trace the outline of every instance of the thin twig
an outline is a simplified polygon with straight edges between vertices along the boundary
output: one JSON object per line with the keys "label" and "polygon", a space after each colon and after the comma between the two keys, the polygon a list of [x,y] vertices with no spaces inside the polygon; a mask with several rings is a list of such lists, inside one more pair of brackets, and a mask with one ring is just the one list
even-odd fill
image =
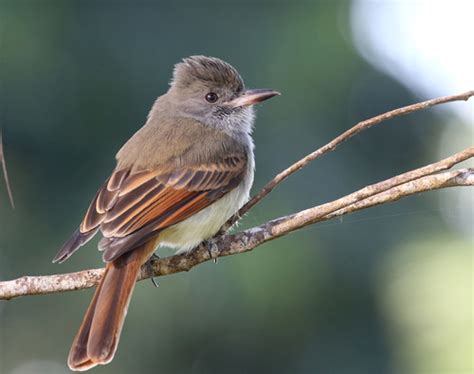
{"label": "thin twig", "polygon": [[[2,166],[3,173],[7,191],[9,197],[10,203],[13,209],[15,208],[13,197],[9,182],[6,164],[3,146],[2,130],[0,127],[0,162]],[[0,52],[3,48],[5,33],[3,32],[5,31],[0,25]],[[3,67],[4,59],[0,59],[0,68]],[[0,80],[0,91],[2,88],[2,83]],[[2,112],[0,107],[0,119],[2,116]],[[0,56],[2,56],[1,52]]]}
{"label": "thin twig", "polygon": [[[467,168],[451,172],[451,177],[445,173],[424,177],[393,188],[370,197],[327,215],[317,222],[328,220],[360,210],[382,204],[388,201],[387,199],[390,198],[390,203],[408,195],[416,188],[421,187],[417,193],[419,193],[435,189],[445,188],[449,187],[474,186],[474,168]],[[436,184],[436,188],[431,188],[431,187]]]}
{"label": "thin twig", "polygon": [[362,131],[380,123],[399,116],[405,115],[440,104],[456,101],[467,101],[470,97],[474,96],[474,89],[461,94],[441,97],[436,98],[410,105],[390,111],[360,122],[331,141],[293,164],[289,167],[281,172],[264,186],[261,191],[257,194],[242,207],[237,214],[230,218],[220,231],[218,235],[224,233],[277,186],[291,175],[307,165],[312,161],[336,149],[341,144]]}
{"label": "thin twig", "polygon": [[0,128],[0,163],[2,164],[2,168],[7,191],[12,208],[14,209],[15,207],[13,196],[9,181],[5,157],[3,145],[3,141],[2,132]]}

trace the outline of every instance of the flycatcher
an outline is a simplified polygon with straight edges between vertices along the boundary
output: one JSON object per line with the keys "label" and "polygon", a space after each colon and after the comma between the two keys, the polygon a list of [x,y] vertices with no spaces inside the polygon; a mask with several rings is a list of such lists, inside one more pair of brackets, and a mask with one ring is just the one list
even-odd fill
{"label": "flycatcher", "polygon": [[175,65],[173,76],[168,92],[156,100],[143,127],[129,139],[116,155],[116,168],[96,194],[80,226],[58,252],[53,262],[63,262],[100,231],[103,237],[98,245],[107,266],[70,350],[68,364],[71,370],[84,371],[97,365],[109,363],[114,357],[130,299],[141,267],[159,246],[175,247],[179,252],[188,251],[215,234],[220,228],[248,199],[254,173],[253,142],[251,136],[254,119],[253,105],[280,94],[271,89],[245,89],[243,80],[235,68],[218,58],[199,56],[192,56]]}

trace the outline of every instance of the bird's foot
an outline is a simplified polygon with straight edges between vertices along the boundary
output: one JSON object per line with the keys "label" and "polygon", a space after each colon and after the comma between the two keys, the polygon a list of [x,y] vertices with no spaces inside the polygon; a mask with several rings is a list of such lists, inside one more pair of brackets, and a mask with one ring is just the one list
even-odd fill
{"label": "bird's foot", "polygon": [[150,278],[153,285],[157,288],[159,287],[159,284],[156,282],[155,277],[152,277]]}
{"label": "bird's foot", "polygon": [[212,251],[212,245],[211,241],[207,240],[203,242],[203,244],[205,247],[209,255],[210,259],[212,259],[214,263],[217,263],[217,258],[213,256]]}
{"label": "bird's foot", "polygon": [[150,261],[155,261],[160,259],[160,256],[158,254],[154,253],[150,256],[149,262]]}
{"label": "bird's foot", "polygon": [[[153,253],[148,261],[151,262],[159,260],[161,258],[155,253]],[[151,281],[156,288],[160,287],[158,286],[160,285],[156,282],[155,277],[151,277]]]}

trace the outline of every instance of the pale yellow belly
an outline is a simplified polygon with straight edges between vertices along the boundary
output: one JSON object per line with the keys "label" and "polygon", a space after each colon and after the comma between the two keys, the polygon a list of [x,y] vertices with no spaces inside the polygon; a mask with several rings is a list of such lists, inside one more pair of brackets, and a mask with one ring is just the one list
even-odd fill
{"label": "pale yellow belly", "polygon": [[250,190],[253,180],[253,164],[251,169],[244,180],[239,186],[211,205],[184,221],[170,227],[161,232],[159,236],[159,246],[164,246],[178,249],[177,253],[191,250],[203,241],[212,237],[232,215],[238,211],[248,199]]}

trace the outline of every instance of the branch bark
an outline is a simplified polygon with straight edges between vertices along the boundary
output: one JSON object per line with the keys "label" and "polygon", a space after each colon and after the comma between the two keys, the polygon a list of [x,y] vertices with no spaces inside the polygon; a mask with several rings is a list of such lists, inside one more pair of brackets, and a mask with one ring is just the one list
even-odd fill
{"label": "branch bark", "polygon": [[[201,263],[208,261],[212,258],[222,257],[247,252],[264,243],[290,233],[303,227],[374,206],[394,201],[407,196],[436,189],[458,186],[474,186],[474,168],[469,168],[446,172],[451,167],[474,156],[474,146],[440,161],[363,188],[348,195],[328,203],[313,207],[294,214],[278,218],[253,228],[231,235],[218,235],[189,253],[159,259],[153,258],[143,266],[139,280],[186,271]],[[363,130],[393,117],[406,114],[438,104],[459,100],[465,100],[474,95],[474,90],[463,94],[434,99],[391,111],[359,123],[329,143],[300,160],[278,175],[264,187],[264,189],[245,205],[238,214],[230,219],[223,229],[227,230],[238,218],[254,206],[272,190],[290,175],[299,170],[315,159],[335,149],[338,145]],[[8,300],[21,296],[45,294],[70,291],[92,287],[97,284],[103,273],[103,269],[93,269],[73,273],[43,276],[25,276],[14,280],[0,282],[0,300]]]}
{"label": "branch bark", "polygon": [[221,228],[221,233],[225,232],[276,187],[294,173],[306,166],[312,161],[334,150],[343,143],[359,133],[380,123],[399,116],[405,115],[434,106],[450,102],[459,101],[466,101],[474,95],[474,89],[457,95],[446,96],[432,99],[396,109],[390,111],[362,121],[338,136],[328,143],[299,160],[286,169],[281,172],[265,185],[261,191],[251,199],[241,208],[237,214],[230,218],[228,222]]}

